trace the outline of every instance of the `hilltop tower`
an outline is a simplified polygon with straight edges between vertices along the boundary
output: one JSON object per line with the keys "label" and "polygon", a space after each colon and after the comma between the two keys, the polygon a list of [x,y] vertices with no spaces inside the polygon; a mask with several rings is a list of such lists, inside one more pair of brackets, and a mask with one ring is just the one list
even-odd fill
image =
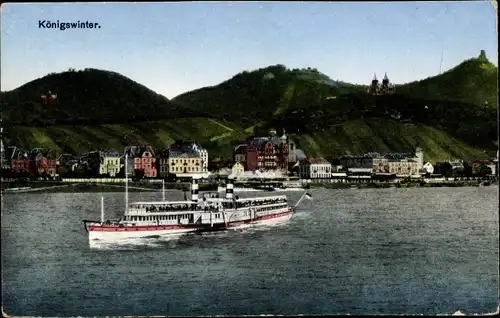
{"label": "hilltop tower", "polygon": [[488,61],[488,60],[486,56],[485,50],[481,50],[480,53],[479,58],[478,56],[479,61],[483,63]]}
{"label": "hilltop tower", "polygon": [[368,91],[368,93],[372,94],[373,95],[378,95],[380,92],[380,87],[376,74],[374,74],[374,76],[372,80],[371,85]]}
{"label": "hilltop tower", "polygon": [[385,74],[382,82],[381,89],[381,94],[390,94],[394,92],[394,87],[390,82],[389,78],[388,77],[386,72]]}

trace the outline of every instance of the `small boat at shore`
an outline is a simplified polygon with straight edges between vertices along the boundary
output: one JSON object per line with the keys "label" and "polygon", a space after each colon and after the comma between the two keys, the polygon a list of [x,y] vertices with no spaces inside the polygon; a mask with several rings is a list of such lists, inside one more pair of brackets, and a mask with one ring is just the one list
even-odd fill
{"label": "small boat at shore", "polygon": [[83,220],[90,241],[98,240],[108,242],[115,242],[123,239],[147,237],[159,237],[186,234],[185,233],[218,231],[280,222],[289,220],[297,207],[305,198],[312,198],[306,191],[294,206],[288,206],[287,195],[268,196],[245,198],[234,197],[232,181],[227,183],[225,196],[221,197],[218,192],[204,194],[200,200],[199,196],[197,179],[192,179],[190,200],[178,201],[169,201],[164,199],[160,201],[144,201],[128,204],[128,174],[125,170],[125,211],[123,217],[118,220],[104,220],[104,198],[101,196],[101,221]]}

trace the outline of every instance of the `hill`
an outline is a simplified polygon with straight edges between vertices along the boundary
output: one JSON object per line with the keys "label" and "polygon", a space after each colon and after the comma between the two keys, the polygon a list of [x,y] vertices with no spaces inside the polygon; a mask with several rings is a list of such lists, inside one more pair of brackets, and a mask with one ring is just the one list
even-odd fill
{"label": "hill", "polygon": [[[3,105],[1,112],[4,120],[23,125],[45,125],[62,123],[77,124],[91,124],[100,123],[107,124],[149,120],[176,117],[184,113],[166,98],[120,74],[113,72],[94,69],[86,69],[78,71],[72,70],[60,73],[53,73],[25,84],[14,90],[0,93],[0,99]],[[48,90],[57,95],[57,102],[53,105],[46,105],[42,104],[41,94],[47,94]]]}
{"label": "hill", "polygon": [[498,67],[491,63],[486,56],[485,52],[481,51],[480,55],[476,58],[472,58],[463,62],[445,73],[422,80],[410,83],[397,87],[397,91],[410,97],[414,97],[444,101],[457,101],[477,105],[489,104],[493,108],[497,108],[498,98]]}
{"label": "hill", "polygon": [[337,157],[343,154],[357,155],[369,152],[377,152],[381,153],[392,152],[411,152],[417,147],[421,147],[424,152],[424,160],[434,162],[457,158],[461,158],[465,160],[487,159],[489,154],[480,149],[472,147],[441,130],[428,126],[416,123],[404,123],[391,119],[360,119],[351,120],[332,126],[324,130],[291,136],[299,144],[306,153],[312,153],[328,157]]}
{"label": "hill", "polygon": [[207,117],[218,118],[237,122],[242,125],[251,126],[261,122],[288,109],[303,108],[321,104],[327,97],[339,95],[343,93],[361,91],[361,87],[333,80],[313,68],[288,70],[284,65],[275,65],[249,72],[245,71],[218,85],[195,90],[180,95],[171,100],[184,108]]}
{"label": "hill", "polygon": [[[254,134],[267,134],[270,128],[286,130],[300,146],[311,155],[341,155],[345,153],[362,153],[370,151],[410,151],[418,144],[428,152],[429,158],[442,159],[451,157],[484,158],[484,150],[496,149],[493,143],[497,138],[496,104],[497,99],[496,78],[497,68],[481,56],[466,61],[446,73],[417,82],[398,86],[394,95],[373,96],[366,93],[366,87],[335,81],[313,68],[291,70],[282,65],[275,65],[249,72],[245,71],[218,85],[187,92],[170,100],[117,73],[90,69],[52,74],[26,84],[13,91],[0,93],[5,106],[2,112],[7,124],[7,143],[23,147],[47,146],[66,152],[78,152],[94,148],[113,148],[118,150],[131,143],[148,143],[160,149],[173,139],[197,139],[208,148],[210,156],[231,157],[231,144]],[[59,100],[53,110],[40,103],[40,93],[50,89],[58,94]]]}
{"label": "hill", "polygon": [[[59,153],[79,153],[94,149],[110,149],[123,150],[127,144],[149,144],[158,149],[166,147],[171,141],[181,138],[199,139],[208,149],[210,157],[219,156],[230,158],[232,154],[231,143],[236,140],[248,137],[249,133],[233,124],[206,118],[183,118],[177,119],[130,124],[91,125],[56,125],[48,127],[28,127],[24,126],[8,127],[5,143],[26,147],[33,145],[55,149]],[[333,125],[322,131],[289,134],[292,139],[309,154],[331,157],[346,154],[360,154],[371,151],[381,152],[406,151],[410,152],[417,146],[423,147],[426,160],[436,161],[459,157],[465,159],[483,159],[488,157],[482,150],[472,147],[442,131],[435,128],[419,124],[402,123],[391,119],[344,120],[341,124]],[[13,128],[16,133],[11,133]]]}
{"label": "hill", "polygon": [[173,140],[185,138],[199,140],[205,145],[212,154],[218,151],[209,140],[214,136],[220,136],[235,129],[227,126],[224,122],[206,118],[184,118],[123,124],[85,125],[55,125],[40,127],[9,125],[5,127],[5,133],[4,144],[13,145],[27,149],[37,147],[53,148],[59,153],[68,153],[77,154],[91,150],[100,149],[113,149],[122,152],[127,145],[148,144],[158,149],[167,147]]}

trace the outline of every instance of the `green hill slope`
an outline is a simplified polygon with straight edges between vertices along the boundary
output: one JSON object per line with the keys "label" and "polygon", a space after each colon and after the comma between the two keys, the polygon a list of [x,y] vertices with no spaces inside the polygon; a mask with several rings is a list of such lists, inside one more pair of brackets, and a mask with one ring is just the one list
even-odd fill
{"label": "green hill slope", "polygon": [[[2,116],[7,124],[5,143],[27,148],[44,146],[71,153],[101,148],[121,150],[126,144],[147,143],[161,149],[173,139],[197,139],[208,148],[210,156],[231,157],[233,143],[254,134],[266,134],[270,128],[284,129],[311,155],[341,155],[345,153],[364,153],[370,151],[409,151],[419,144],[433,160],[453,157],[472,158],[484,158],[484,150],[492,150],[497,139],[496,104],[497,99],[496,76],[497,69],[483,56],[464,62],[446,73],[421,81],[397,87],[396,95],[374,96],[367,94],[365,88],[333,80],[313,68],[288,70],[284,65],[276,65],[249,72],[245,71],[218,85],[189,92],[170,100],[117,73],[91,69],[52,74],[26,84],[13,91],[1,93]],[[59,103],[52,108],[40,104],[40,94],[49,90],[58,94]]]}
{"label": "green hill slope", "polygon": [[172,101],[184,108],[207,117],[220,118],[230,121],[234,121],[242,125],[251,126],[282,112],[287,109],[300,108],[321,104],[327,97],[337,95],[344,92],[360,91],[360,87],[353,85],[332,80],[315,69],[298,69],[290,70],[282,65],[275,65],[250,72],[246,71],[236,75],[232,78],[216,86],[199,89],[175,97]]}
{"label": "green hill slope", "polygon": [[[126,145],[143,143],[152,145],[158,149],[166,147],[172,140],[185,138],[198,140],[208,148],[210,157],[219,156],[231,159],[232,153],[231,143],[251,135],[240,128],[223,128],[228,124],[205,118],[185,118],[172,120],[118,125],[103,125],[93,126],[81,125],[75,126],[65,125],[46,127],[29,127],[21,126],[15,127],[15,134],[9,134],[6,144],[13,144],[22,147],[32,147],[37,146],[53,148],[60,153],[79,153],[94,149],[111,149],[122,151]],[[351,120],[335,125],[323,131],[289,135],[308,155],[320,155],[328,157],[336,157],[346,154],[362,154],[370,151],[383,152],[411,151],[417,146],[423,147],[425,154],[425,160],[435,161],[454,158],[473,159],[484,159],[488,156],[483,150],[472,147],[440,130],[420,124],[406,124],[390,119],[372,119],[368,120]]]}
{"label": "green hill slope", "polygon": [[389,119],[370,119],[368,120],[353,120],[332,126],[324,131],[301,134],[292,134],[292,138],[305,152],[330,157],[338,157],[344,154],[359,155],[369,152],[411,152],[418,146],[424,150],[424,160],[433,162],[447,159],[460,158],[466,160],[487,158],[488,154],[482,150],[472,147],[442,131],[435,128],[419,124],[402,123],[398,121]]}
{"label": "green hill slope", "polygon": [[6,126],[6,133],[5,144],[30,149],[36,147],[54,148],[58,153],[71,153],[76,154],[94,149],[110,149],[119,151],[123,150],[125,146],[135,144],[149,144],[158,149],[167,147],[174,139],[191,139],[198,140],[208,147],[212,154],[217,151],[217,145],[210,142],[210,138],[224,134],[235,130],[227,128],[226,123],[205,118],[180,118],[178,119],[124,124],[88,125],[56,125],[45,127],[13,126]]}
{"label": "green hill slope", "polygon": [[[0,94],[2,105],[1,113],[4,119],[17,124],[34,125],[60,123],[84,124],[107,123],[119,123],[176,117],[182,115],[181,111],[165,97],[156,93],[124,76],[114,72],[92,69],[87,69],[78,71],[71,70],[66,72],[48,75],[30,82],[14,90]],[[42,105],[41,95],[50,91],[57,95],[57,105]]]}
{"label": "green hill slope", "polygon": [[498,98],[498,67],[491,63],[487,58],[483,50],[479,56],[465,61],[445,73],[419,81],[410,83],[397,87],[397,91],[408,96],[422,98],[438,100],[458,101],[476,105],[482,105],[486,102],[493,108],[497,108]]}

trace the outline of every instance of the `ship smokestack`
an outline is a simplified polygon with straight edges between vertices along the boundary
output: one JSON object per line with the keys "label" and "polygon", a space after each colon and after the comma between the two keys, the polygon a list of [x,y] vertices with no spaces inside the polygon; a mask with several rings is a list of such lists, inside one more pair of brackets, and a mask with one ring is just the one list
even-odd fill
{"label": "ship smokestack", "polygon": [[234,193],[233,180],[230,178],[229,177],[226,186],[226,198],[229,199],[233,199],[233,191]]}
{"label": "ship smokestack", "polygon": [[197,202],[198,200],[198,188],[199,190],[198,180],[194,178],[192,178],[191,193],[191,200]]}

